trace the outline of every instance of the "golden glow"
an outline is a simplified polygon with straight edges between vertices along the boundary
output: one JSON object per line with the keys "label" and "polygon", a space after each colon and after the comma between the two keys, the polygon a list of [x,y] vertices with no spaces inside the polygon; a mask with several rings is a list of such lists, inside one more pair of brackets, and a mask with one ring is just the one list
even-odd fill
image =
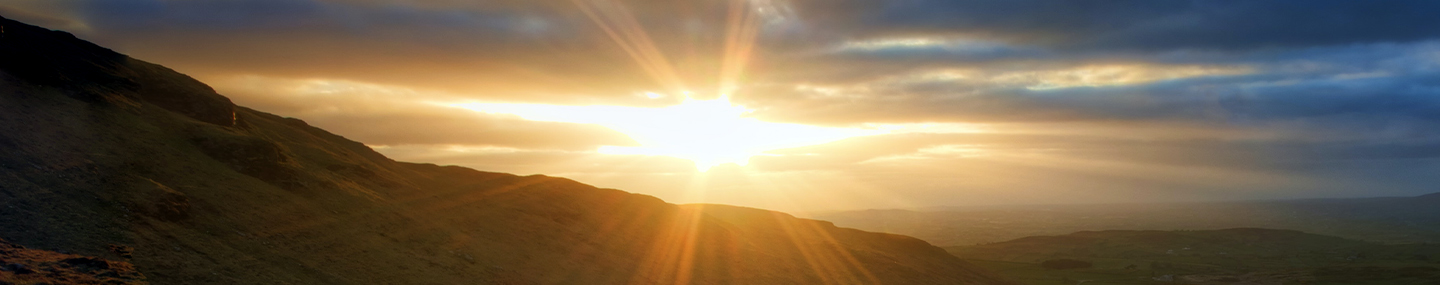
{"label": "golden glow", "polygon": [[728,163],[745,165],[751,157],[770,150],[819,144],[855,136],[878,134],[894,131],[905,127],[865,128],[834,128],[795,124],[765,122],[743,116],[750,111],[742,106],[732,104],[727,97],[709,100],[687,98],[682,104],[660,108],[650,108],[611,106],[570,106],[527,104],[481,103],[462,103],[449,105],[482,112],[515,114],[529,120],[597,124],[612,128],[628,135],[642,145],[637,147],[603,146],[599,152],[611,154],[663,155],[687,159],[695,162],[697,169],[704,171],[715,166]]}
{"label": "golden glow", "polygon": [[[612,106],[573,106],[534,104],[488,103],[453,103],[459,95],[415,90],[405,87],[371,84],[342,80],[318,79],[289,80],[255,76],[235,76],[207,80],[217,83],[220,88],[234,92],[273,95],[273,99],[248,95],[246,104],[259,105],[290,106],[283,100],[301,100],[312,103],[286,114],[304,117],[318,117],[337,114],[389,109],[401,110],[406,109],[423,110],[418,102],[466,109],[480,112],[515,115],[528,120],[602,125],[627,135],[642,145],[634,147],[603,146],[598,150],[603,154],[661,155],[691,160],[701,172],[725,163],[746,165],[751,157],[772,150],[821,144],[855,136],[907,133],[971,133],[996,131],[985,125],[953,123],[869,124],[848,128],[823,127],[806,125],[768,122],[745,117],[751,111],[743,106],[732,104],[727,97],[705,100],[691,98],[685,93],[674,95],[686,98],[681,104],[659,108]],[[411,160],[434,161],[447,155],[517,153],[522,151],[516,148],[480,145],[433,146],[444,154],[402,155]],[[667,98],[673,95],[654,92],[639,92],[637,96],[655,99]],[[371,145],[376,149],[391,155],[400,155],[395,146]]]}
{"label": "golden glow", "polygon": [[717,94],[731,94],[739,83],[744,69],[751,57],[759,30],[758,15],[742,1],[731,1],[727,18],[727,28],[719,82],[719,89]]}
{"label": "golden glow", "polygon": [[571,0],[574,4],[641,67],[666,92],[643,92],[644,96],[653,99],[665,97],[663,93],[680,94],[686,98],[681,104],[663,108],[643,108],[608,106],[587,106],[583,107],[516,104],[464,103],[449,105],[484,112],[516,114],[531,120],[598,124],[623,132],[643,145],[636,147],[603,146],[598,151],[608,154],[632,154],[672,156],[692,160],[701,172],[722,164],[746,165],[751,157],[768,150],[818,144],[853,136],[880,133],[876,130],[829,128],[794,124],[771,123],[743,117],[749,110],[729,102],[728,95],[736,90],[743,78],[745,68],[752,59],[763,18],[775,18],[775,6],[765,1],[729,1],[725,36],[715,93],[721,96],[717,100],[698,100],[689,96],[691,92],[674,66],[624,4],[609,0]]}

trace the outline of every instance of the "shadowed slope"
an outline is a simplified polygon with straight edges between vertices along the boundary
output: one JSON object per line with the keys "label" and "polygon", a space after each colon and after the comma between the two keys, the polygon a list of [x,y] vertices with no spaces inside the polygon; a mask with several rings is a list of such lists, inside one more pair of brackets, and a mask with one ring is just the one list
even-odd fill
{"label": "shadowed slope", "polygon": [[133,59],[67,35],[0,18],[0,150],[0,237],[31,247],[117,258],[107,247],[112,244],[134,247],[132,263],[155,284],[870,284],[1005,284],[919,240],[845,229],[762,210],[744,210],[751,215],[770,215],[773,222],[749,223],[724,213],[678,207],[649,196],[592,187],[568,179],[483,172],[459,167],[395,162],[358,143],[291,119],[239,107],[201,83],[174,71]]}

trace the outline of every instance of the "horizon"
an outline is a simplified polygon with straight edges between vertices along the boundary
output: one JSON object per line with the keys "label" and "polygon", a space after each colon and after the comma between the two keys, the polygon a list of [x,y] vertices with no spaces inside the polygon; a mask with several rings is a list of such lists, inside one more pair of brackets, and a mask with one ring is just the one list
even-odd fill
{"label": "horizon", "polygon": [[1186,200],[1162,201],[1116,202],[1072,203],[1007,204],[979,204],[931,206],[907,208],[868,208],[827,210],[804,212],[785,212],[802,217],[813,217],[831,214],[851,212],[883,211],[942,212],[953,210],[994,209],[1015,208],[1056,207],[1116,206],[1147,206],[1170,205],[1204,205],[1254,203],[1274,203],[1297,202],[1326,201],[1346,201],[1376,199],[1402,199],[1423,197],[1440,194],[1439,192],[1407,196],[1369,196],[1335,197],[1287,198],[1267,199],[1213,200]]}
{"label": "horizon", "polygon": [[[651,195],[675,204],[718,203],[799,213],[851,210],[1014,205],[1166,203],[1418,196],[1440,192],[1440,116],[1440,31],[1425,28],[1440,23],[1423,8],[1385,3],[1259,1],[1252,3],[1039,3],[1005,5],[983,1],[848,2],[832,5],[802,1],[707,1],[652,3],[599,0],[469,3],[368,0],[162,1],[17,1],[0,4],[0,16],[55,29],[200,79],[240,105],[295,118],[361,142],[396,160],[464,166],[484,171],[561,176],[600,187]],[[1064,17],[1068,11],[1109,18]]]}

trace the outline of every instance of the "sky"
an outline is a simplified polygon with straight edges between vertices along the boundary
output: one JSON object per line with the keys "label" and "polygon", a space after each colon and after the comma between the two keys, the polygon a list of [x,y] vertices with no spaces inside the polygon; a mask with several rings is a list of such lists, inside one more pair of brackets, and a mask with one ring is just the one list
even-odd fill
{"label": "sky", "polygon": [[361,142],[397,160],[466,166],[485,171],[562,176],[597,186],[653,195],[674,203],[723,203],[795,212],[966,205],[1151,202],[1421,195],[1440,191],[1440,83],[1440,1],[1115,0],[1111,1],[967,0],[409,0],[0,0],[0,15],[73,34],[140,59],[160,64],[200,79],[241,105],[298,119]]}

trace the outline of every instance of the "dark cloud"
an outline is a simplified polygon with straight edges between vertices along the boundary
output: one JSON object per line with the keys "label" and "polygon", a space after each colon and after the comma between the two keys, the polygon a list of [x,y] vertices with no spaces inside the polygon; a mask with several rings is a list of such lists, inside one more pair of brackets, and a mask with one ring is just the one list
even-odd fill
{"label": "dark cloud", "polygon": [[[674,102],[649,100],[634,94],[645,91],[673,91],[650,75],[572,1],[445,1],[416,3],[404,1],[259,0],[255,1],[75,0],[77,15],[94,29],[83,33],[86,37],[129,54],[196,73],[223,74],[239,73],[289,77],[336,78],[464,93],[473,97],[497,100],[573,104],[614,104],[655,106]],[[668,59],[667,63],[690,90],[709,96],[717,87],[726,30],[726,0],[692,2],[654,1],[589,1],[601,12],[623,10],[640,25],[654,46]],[[617,29],[633,28],[609,22]]]}
{"label": "dark cloud", "polygon": [[[796,10],[830,14],[837,9],[850,9],[850,17],[840,18],[818,16],[814,17],[834,21],[827,23],[873,35],[903,35],[910,34],[971,35],[1066,48],[1138,49],[1243,49],[1381,42],[1408,42],[1440,37],[1440,31],[1429,28],[1440,24],[1431,12],[1440,9],[1440,4],[1432,1],[1348,1],[1342,0],[1296,1],[1275,0],[1155,1],[1140,0],[1108,1],[905,0],[901,1],[843,1],[839,4],[828,1],[801,1],[807,6]],[[822,5],[833,7],[812,9]]]}
{"label": "dark cloud", "polygon": [[74,31],[107,47],[196,74],[261,74],[269,76],[312,78],[336,78],[467,93],[474,97],[516,101],[575,103],[607,102],[634,105],[653,105],[663,103],[634,96],[635,92],[658,89],[656,84],[569,2],[557,1],[526,2],[522,1],[425,5],[406,2],[292,0],[226,1],[107,0],[103,1],[72,1],[77,19],[88,24],[90,30]]}
{"label": "dark cloud", "polygon": [[[849,81],[820,82],[807,89],[786,85],[752,86],[753,93],[766,95],[741,97],[747,105],[761,108],[755,116],[775,120],[841,125],[874,122],[963,122],[986,123],[1027,122],[1068,122],[1179,121],[1237,128],[1286,128],[1372,137],[1383,131],[1387,139],[1398,134],[1434,137],[1440,111],[1440,56],[1440,46],[1430,42],[1396,46],[1389,44],[1303,49],[1256,58],[1252,55],[1235,55],[1203,65],[1196,61],[1172,60],[1177,55],[1157,55],[1157,60],[1085,64],[1065,63],[1030,65],[955,67],[971,71],[950,75],[954,69],[920,67],[915,70],[887,70],[849,75]],[[1108,85],[1107,79],[1136,81]],[[1090,83],[1073,79],[1083,73]]]}
{"label": "dark cloud", "polygon": [[623,102],[637,90],[650,86],[618,51],[602,44],[591,34],[579,34],[574,19],[550,17],[532,9],[481,7],[471,10],[435,10],[395,3],[385,5],[303,0],[223,1],[184,1],[128,0],[120,1],[86,1],[84,15],[98,41],[143,58],[197,73],[238,73],[307,78],[337,78],[470,93],[477,97],[558,102],[582,102],[610,97]]}

